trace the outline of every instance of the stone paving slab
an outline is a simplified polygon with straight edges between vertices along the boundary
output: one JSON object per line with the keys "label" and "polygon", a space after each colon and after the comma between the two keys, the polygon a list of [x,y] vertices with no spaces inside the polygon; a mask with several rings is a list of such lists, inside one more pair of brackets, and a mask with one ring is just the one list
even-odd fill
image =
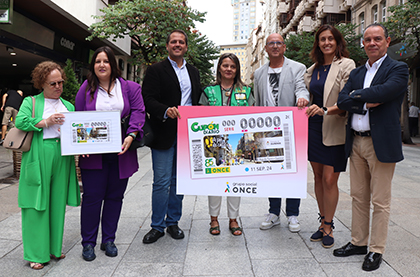
{"label": "stone paving slab", "polygon": [[[150,151],[146,148],[139,149],[138,153],[140,168],[129,180],[115,243],[119,250],[119,255],[114,258],[108,257],[96,246],[97,258],[91,262],[84,262],[81,256],[82,250],[80,232],[80,207],[67,207],[63,247],[63,251],[68,256],[63,260],[49,262],[44,269],[37,271],[30,269],[27,262],[23,260],[23,249],[21,241],[20,211],[5,215],[4,211],[0,210],[0,276],[130,276],[230,276],[384,276],[417,276],[420,270],[420,178],[420,147],[404,147],[405,160],[397,165],[393,182],[393,193],[387,250],[384,255],[384,261],[379,270],[367,273],[361,270],[364,255],[341,258],[332,256],[332,250],[345,244],[351,239],[351,205],[349,172],[341,173],[339,181],[340,198],[334,220],[336,228],[334,234],[336,242],[334,248],[326,249],[318,242],[310,242],[309,237],[319,227],[317,203],[314,196],[312,171],[308,165],[308,197],[302,200],[299,219],[302,230],[298,233],[289,233],[283,200],[280,218],[281,224],[269,230],[261,231],[259,227],[268,209],[268,200],[264,198],[242,198],[238,222],[243,228],[243,235],[236,237],[229,232],[225,197],[222,201],[222,207],[219,219],[222,233],[218,236],[209,235],[209,227],[208,203],[207,196],[185,196],[183,203],[183,216],[178,224],[185,232],[184,240],[174,240],[167,233],[155,243],[146,245],[142,243],[143,236],[150,230],[151,200],[153,173],[151,169]],[[17,183],[0,186],[0,196],[4,196],[5,189],[10,190],[7,195],[12,204],[16,208]],[[98,243],[101,237],[99,232]]]}

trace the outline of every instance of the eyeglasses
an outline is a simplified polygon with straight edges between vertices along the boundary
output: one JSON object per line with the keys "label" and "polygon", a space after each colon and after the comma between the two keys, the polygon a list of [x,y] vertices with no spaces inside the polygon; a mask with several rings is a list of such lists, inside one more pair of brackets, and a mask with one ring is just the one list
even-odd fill
{"label": "eyeglasses", "polygon": [[281,46],[285,44],[284,42],[280,41],[272,41],[266,44],[267,46],[272,48],[276,45],[280,47]]}
{"label": "eyeglasses", "polygon": [[52,87],[56,87],[57,84],[60,86],[64,84],[64,80],[59,80],[61,81],[53,82],[52,82],[48,84]]}

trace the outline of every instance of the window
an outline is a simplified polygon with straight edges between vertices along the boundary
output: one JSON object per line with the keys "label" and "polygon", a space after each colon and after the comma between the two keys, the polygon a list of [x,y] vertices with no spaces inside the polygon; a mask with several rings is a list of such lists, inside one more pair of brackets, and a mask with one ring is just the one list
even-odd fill
{"label": "window", "polygon": [[359,16],[360,32],[360,34],[363,34],[365,25],[364,13],[361,13]]}
{"label": "window", "polygon": [[372,9],[373,24],[374,23],[378,23],[378,7],[376,4]]}
{"label": "window", "polygon": [[381,4],[381,22],[386,22],[386,1],[382,1]]}

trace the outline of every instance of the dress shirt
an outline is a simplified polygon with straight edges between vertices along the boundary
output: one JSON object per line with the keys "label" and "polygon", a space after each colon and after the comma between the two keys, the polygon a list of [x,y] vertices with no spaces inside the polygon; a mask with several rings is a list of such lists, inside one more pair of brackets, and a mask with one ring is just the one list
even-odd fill
{"label": "dress shirt", "polygon": [[106,111],[117,110],[122,111],[124,108],[124,100],[123,100],[121,84],[118,79],[116,79],[115,84],[109,95],[105,89],[99,86],[96,104],[96,110],[99,111]]}
{"label": "dress shirt", "polygon": [[[365,112],[367,113],[363,115],[359,114],[353,114],[352,121],[351,125],[353,130],[362,132],[366,131],[370,131],[369,116],[369,112]],[[387,56],[387,54],[385,54],[385,55],[370,66],[369,61],[370,60],[367,61],[365,65],[367,69],[367,71],[365,75],[364,84],[363,88],[367,88],[370,87],[371,83],[377,72],[382,63]],[[367,110],[366,106],[366,102],[364,105],[364,110]]]}
{"label": "dress shirt", "polygon": [[169,60],[178,78],[182,95],[181,102],[181,106],[190,106],[192,105],[191,94],[192,88],[190,79],[187,67],[186,66],[186,62],[184,59],[182,66],[178,67],[177,63],[168,57]]}

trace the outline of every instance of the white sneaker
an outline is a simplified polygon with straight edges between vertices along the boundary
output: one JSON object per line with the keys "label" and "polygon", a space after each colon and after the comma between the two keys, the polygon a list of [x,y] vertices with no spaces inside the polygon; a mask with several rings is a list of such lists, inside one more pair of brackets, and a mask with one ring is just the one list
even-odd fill
{"label": "white sneaker", "polygon": [[280,223],[280,221],[279,216],[276,215],[272,213],[268,213],[270,214],[266,214],[266,219],[261,223],[260,228],[262,230],[266,230],[271,228],[276,225],[279,225]]}
{"label": "white sneaker", "polygon": [[299,232],[301,228],[300,227],[299,221],[298,220],[296,216],[292,216],[288,217],[288,225],[290,232]]}

